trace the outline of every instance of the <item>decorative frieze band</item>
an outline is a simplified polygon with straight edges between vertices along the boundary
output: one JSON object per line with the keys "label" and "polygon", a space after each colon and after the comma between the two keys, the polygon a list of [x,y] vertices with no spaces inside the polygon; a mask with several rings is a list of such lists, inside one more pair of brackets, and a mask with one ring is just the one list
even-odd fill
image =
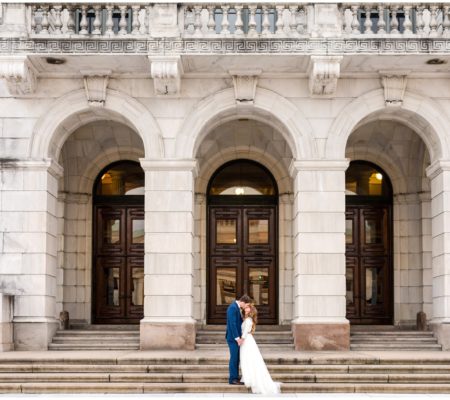
{"label": "decorative frieze band", "polygon": [[0,56],[0,78],[4,78],[7,83],[8,89],[11,95],[16,96],[20,96],[34,93],[36,87],[37,77],[37,73],[30,61],[26,56]]}
{"label": "decorative frieze band", "polygon": [[342,60],[343,56],[311,56],[311,59],[309,69],[309,86],[311,95],[321,95],[330,96],[334,95],[337,87],[337,82],[340,75],[340,64]]}
{"label": "decorative frieze band", "polygon": [[85,89],[88,102],[90,106],[99,107],[103,107],[105,103],[106,99],[108,81],[111,74],[111,70],[107,70],[103,71],[80,71],[83,76]]}
{"label": "decorative frieze band", "polygon": [[175,95],[180,93],[181,85],[181,76],[183,72],[180,56],[174,56],[172,57],[149,57],[151,64],[151,76],[154,82],[154,87],[156,95]]}

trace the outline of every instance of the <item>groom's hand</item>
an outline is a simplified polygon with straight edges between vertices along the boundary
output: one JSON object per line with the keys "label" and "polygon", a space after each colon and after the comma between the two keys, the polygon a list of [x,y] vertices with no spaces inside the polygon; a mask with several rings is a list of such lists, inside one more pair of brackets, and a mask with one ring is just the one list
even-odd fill
{"label": "groom's hand", "polygon": [[243,343],[245,339],[239,338],[238,340],[237,338],[237,342],[240,347]]}

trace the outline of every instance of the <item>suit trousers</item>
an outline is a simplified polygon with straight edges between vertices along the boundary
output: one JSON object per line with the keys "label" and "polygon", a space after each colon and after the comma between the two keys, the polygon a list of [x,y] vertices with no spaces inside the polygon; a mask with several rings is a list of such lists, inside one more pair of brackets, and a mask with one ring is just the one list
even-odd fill
{"label": "suit trousers", "polygon": [[236,341],[237,340],[233,340],[231,341],[227,341],[227,343],[229,347],[230,352],[229,371],[229,383],[230,383],[234,380],[238,380],[239,378],[239,353],[240,355],[239,349],[240,351],[239,346]]}

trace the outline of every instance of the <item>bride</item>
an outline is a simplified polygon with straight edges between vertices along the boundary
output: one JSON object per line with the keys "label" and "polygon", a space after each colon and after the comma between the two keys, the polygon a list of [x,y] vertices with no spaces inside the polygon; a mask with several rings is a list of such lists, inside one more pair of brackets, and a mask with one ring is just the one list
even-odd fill
{"label": "bride", "polygon": [[246,387],[251,387],[252,392],[267,395],[271,395],[280,393],[280,383],[273,381],[268,371],[265,363],[253,336],[257,321],[257,311],[254,305],[250,304],[245,306],[244,311],[244,320],[242,324],[242,338],[244,340],[240,347],[240,363],[242,375],[241,381],[245,384]]}

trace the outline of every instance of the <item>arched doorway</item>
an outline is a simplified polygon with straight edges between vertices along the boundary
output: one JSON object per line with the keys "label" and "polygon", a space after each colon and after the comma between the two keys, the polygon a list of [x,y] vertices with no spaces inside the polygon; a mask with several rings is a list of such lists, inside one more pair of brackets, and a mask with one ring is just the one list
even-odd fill
{"label": "arched doorway", "polygon": [[259,312],[259,322],[263,324],[277,324],[277,215],[278,193],[276,182],[270,172],[265,167],[253,161],[240,159],[225,164],[214,173],[208,185],[208,263],[207,267],[208,277],[208,297],[207,322],[213,324],[226,323],[226,310],[229,304],[244,293],[248,293],[254,300]]}
{"label": "arched doorway", "polygon": [[392,187],[389,179],[382,169],[374,164],[363,161],[352,161],[346,173],[346,293],[347,317],[352,324],[391,324],[393,319],[393,283],[392,250]]}
{"label": "arched doorway", "polygon": [[143,317],[144,283],[144,172],[138,163],[131,161],[120,161],[107,166],[98,176],[94,185],[93,208],[93,323],[99,323],[118,324],[123,323],[138,323]]}

